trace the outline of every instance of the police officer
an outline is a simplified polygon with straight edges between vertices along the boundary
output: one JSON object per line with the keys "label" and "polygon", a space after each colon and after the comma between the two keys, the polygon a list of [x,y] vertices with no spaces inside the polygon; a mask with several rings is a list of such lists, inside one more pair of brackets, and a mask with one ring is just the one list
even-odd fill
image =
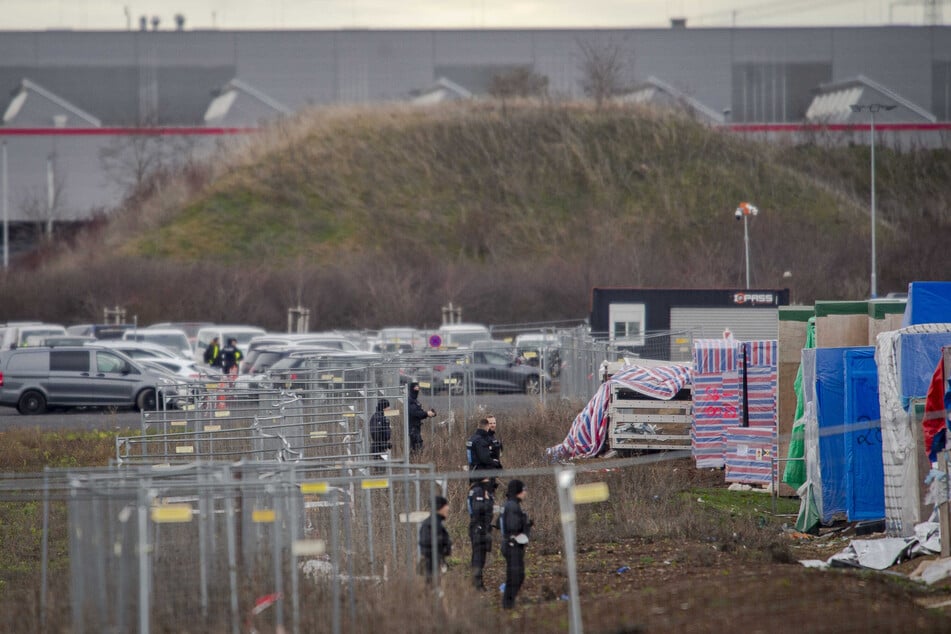
{"label": "police officer", "polygon": [[390,423],[386,416],[385,410],[390,406],[390,402],[385,398],[378,401],[375,412],[368,421],[368,432],[370,443],[370,452],[378,458],[382,458],[384,453],[390,449],[391,429]]}
{"label": "police officer", "polygon": [[218,337],[214,337],[205,349],[203,357],[205,364],[214,367],[219,367],[221,364],[221,357],[220,346]]}
{"label": "police officer", "polygon": [[501,550],[506,562],[506,578],[504,590],[502,608],[507,609],[514,608],[516,597],[525,578],[525,569],[524,564],[525,548],[528,543],[531,529],[533,523],[521,508],[521,503],[525,498],[527,493],[524,483],[520,480],[514,479],[509,481],[506,493],[507,498],[500,517],[501,541]]}
{"label": "police officer", "polygon": [[420,389],[418,382],[411,382],[408,387],[408,421],[410,444],[410,453],[415,453],[422,449],[423,443],[421,432],[422,421],[429,417],[435,417],[436,413],[435,409],[431,408],[427,410],[422,407],[418,400]]}
{"label": "police officer", "polygon": [[[476,432],[467,440],[466,447],[467,463],[470,472],[491,471],[501,470],[502,466],[500,461],[501,445],[493,435],[494,423],[494,417],[480,419]],[[477,482],[482,474],[477,474],[476,477],[470,478],[470,482]]]}
{"label": "police officer", "polygon": [[[436,564],[441,572],[445,571],[445,560],[451,553],[451,539],[443,523],[448,516],[449,506],[448,500],[441,496],[435,496],[435,513],[431,513],[420,525],[418,541],[420,556],[420,573],[425,576],[428,582],[432,582],[433,570],[433,558],[436,557]],[[435,517],[436,524],[436,543],[433,542],[433,523]]]}
{"label": "police officer", "polygon": [[222,371],[226,374],[237,373],[239,363],[244,356],[237,345],[237,339],[230,337],[226,347],[221,350],[221,359]]}
{"label": "police officer", "polygon": [[503,447],[501,442],[496,435],[497,422],[494,415],[490,414],[485,418],[488,422],[488,430],[491,441],[491,457],[493,461],[499,465],[498,469],[502,468],[500,460]]}
{"label": "police officer", "polygon": [[467,498],[467,508],[470,516],[469,533],[472,550],[471,563],[471,572],[474,586],[477,590],[484,591],[483,572],[487,556],[491,549],[492,541],[491,535],[494,506],[494,491],[497,485],[494,479],[488,476],[484,476],[470,486]]}

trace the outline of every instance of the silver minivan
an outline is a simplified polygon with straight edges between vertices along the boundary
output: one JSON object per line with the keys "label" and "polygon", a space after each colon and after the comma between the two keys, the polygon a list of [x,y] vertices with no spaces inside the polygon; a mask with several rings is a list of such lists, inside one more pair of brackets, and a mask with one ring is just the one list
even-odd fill
{"label": "silver minivan", "polygon": [[42,414],[49,408],[95,406],[133,407],[140,410],[155,410],[157,401],[157,389],[171,387],[172,382],[149,371],[118,351],[90,346],[21,348],[0,353],[0,405],[14,407],[23,415]]}

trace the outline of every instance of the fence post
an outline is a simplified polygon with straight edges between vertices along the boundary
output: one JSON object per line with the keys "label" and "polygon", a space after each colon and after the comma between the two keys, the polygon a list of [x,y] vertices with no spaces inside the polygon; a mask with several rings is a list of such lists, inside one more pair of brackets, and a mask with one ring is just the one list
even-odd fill
{"label": "fence post", "polygon": [[575,469],[558,469],[556,476],[562,528],[565,546],[565,559],[569,582],[570,601],[569,606],[569,633],[574,634],[581,634],[583,631],[581,618],[579,592],[576,563],[576,520],[574,504],[572,497],[572,490],[575,478]]}

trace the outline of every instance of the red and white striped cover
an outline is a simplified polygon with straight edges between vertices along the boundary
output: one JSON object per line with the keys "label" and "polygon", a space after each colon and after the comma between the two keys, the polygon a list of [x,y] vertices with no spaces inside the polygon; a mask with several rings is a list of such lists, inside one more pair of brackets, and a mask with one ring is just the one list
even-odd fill
{"label": "red and white striped cover", "polygon": [[672,364],[661,366],[625,366],[608,380],[603,383],[584,409],[578,414],[572,424],[567,437],[562,443],[546,450],[548,456],[556,460],[562,460],[593,457],[599,454],[607,437],[607,408],[612,385],[617,385],[660,400],[670,400],[691,381],[689,368],[683,365]]}

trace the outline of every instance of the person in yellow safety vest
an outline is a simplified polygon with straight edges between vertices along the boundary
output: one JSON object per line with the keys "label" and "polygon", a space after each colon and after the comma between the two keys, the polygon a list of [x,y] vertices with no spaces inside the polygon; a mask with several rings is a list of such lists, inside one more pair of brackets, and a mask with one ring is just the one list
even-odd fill
{"label": "person in yellow safety vest", "polygon": [[210,366],[217,367],[221,366],[221,351],[218,337],[214,337],[205,349],[203,359],[206,364]]}

